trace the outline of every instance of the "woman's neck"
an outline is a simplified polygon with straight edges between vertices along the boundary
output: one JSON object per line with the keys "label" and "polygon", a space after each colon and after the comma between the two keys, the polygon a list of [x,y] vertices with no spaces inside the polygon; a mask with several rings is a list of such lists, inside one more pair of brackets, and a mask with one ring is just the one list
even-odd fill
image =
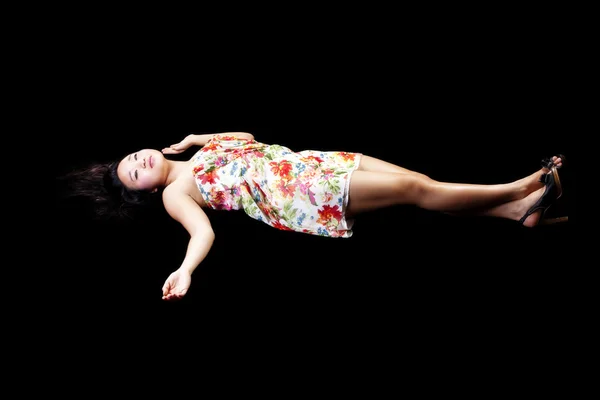
{"label": "woman's neck", "polygon": [[182,173],[182,172],[186,170],[189,164],[189,161],[184,161],[166,160],[166,164],[168,169],[166,179],[165,186],[167,186],[176,180]]}

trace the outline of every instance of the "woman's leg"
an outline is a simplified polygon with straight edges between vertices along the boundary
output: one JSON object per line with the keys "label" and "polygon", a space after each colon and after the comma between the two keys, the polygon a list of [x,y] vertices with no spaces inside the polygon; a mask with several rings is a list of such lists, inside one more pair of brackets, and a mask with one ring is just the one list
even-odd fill
{"label": "woman's leg", "polygon": [[[347,210],[348,215],[352,216],[364,211],[400,204],[411,204],[426,209],[450,213],[462,213],[466,212],[482,215],[498,216],[514,219],[508,216],[518,213],[529,203],[533,204],[543,192],[543,185],[539,181],[540,174],[549,172],[545,168],[525,178],[509,183],[488,185],[439,182],[419,173],[364,155],[359,168],[354,172],[350,186],[350,198]],[[555,165],[560,166],[560,159],[555,158]]]}
{"label": "woman's leg", "polygon": [[425,179],[431,179],[424,174],[405,168],[399,166],[386,161],[369,156],[363,155],[360,162],[359,166],[357,170],[361,171],[374,172],[384,172],[399,173],[410,174],[415,176],[419,176]]}
{"label": "woman's leg", "polygon": [[[410,174],[422,177],[422,178],[432,180],[430,177],[422,173],[414,171],[374,157],[363,155],[357,170],[361,171],[376,172],[390,172]],[[555,165],[559,168],[562,166],[562,160],[554,155],[553,160]],[[549,172],[549,169],[542,168],[539,173],[545,173]]]}

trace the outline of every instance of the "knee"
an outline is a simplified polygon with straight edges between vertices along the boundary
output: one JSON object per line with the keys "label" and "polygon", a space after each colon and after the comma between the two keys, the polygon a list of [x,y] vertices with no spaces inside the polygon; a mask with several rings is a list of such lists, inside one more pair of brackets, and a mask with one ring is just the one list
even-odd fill
{"label": "knee", "polygon": [[422,179],[426,181],[433,182],[434,182],[434,180],[428,176],[422,173],[417,173],[417,177],[418,176]]}
{"label": "knee", "polygon": [[401,174],[397,177],[396,186],[397,194],[407,198],[411,202],[417,203],[424,195],[430,191],[434,181],[425,175],[417,174]]}

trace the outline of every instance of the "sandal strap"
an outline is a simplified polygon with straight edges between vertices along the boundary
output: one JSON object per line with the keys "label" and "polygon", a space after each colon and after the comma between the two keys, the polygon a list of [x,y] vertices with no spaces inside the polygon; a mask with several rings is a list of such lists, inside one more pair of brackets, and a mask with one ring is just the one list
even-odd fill
{"label": "sandal strap", "polygon": [[[552,157],[548,158],[545,158],[541,160],[541,166],[545,168],[550,169],[554,166],[554,162],[552,159]],[[563,166],[566,161],[566,157],[562,154],[558,154],[557,157],[560,158],[563,164]],[[557,167],[555,168],[559,168],[561,167]]]}
{"label": "sandal strap", "polygon": [[556,194],[556,182],[553,173],[543,174],[540,178],[540,182],[544,183],[545,187],[545,191],[535,204],[523,215],[519,222],[522,224],[530,215],[539,210],[541,210],[542,214],[540,218],[542,218],[547,210],[557,199]]}
{"label": "sandal strap", "polygon": [[549,181],[550,179],[549,175],[551,174],[549,173],[544,173],[540,176],[539,181],[540,182],[546,185]]}
{"label": "sandal strap", "polygon": [[552,159],[550,158],[545,158],[541,160],[541,166],[545,168],[550,169],[554,166],[554,163]]}

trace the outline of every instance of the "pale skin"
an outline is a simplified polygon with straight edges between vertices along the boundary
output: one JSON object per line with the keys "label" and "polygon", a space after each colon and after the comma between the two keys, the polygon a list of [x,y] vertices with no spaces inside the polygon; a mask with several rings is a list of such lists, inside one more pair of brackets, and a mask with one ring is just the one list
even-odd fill
{"label": "pale skin", "polygon": [[[518,221],[544,193],[544,185],[538,181],[541,175],[550,172],[544,167],[530,175],[512,182],[491,185],[441,182],[422,174],[364,154],[350,182],[347,216],[352,217],[365,211],[396,205],[415,205],[424,209],[453,214],[465,214],[497,217]],[[162,200],[168,214],[185,228],[190,237],[183,263],[166,280],[162,289],[163,300],[176,300],[184,297],[190,287],[192,273],[205,258],[212,247],[215,237],[211,224],[203,208],[207,207],[197,187],[192,172],[191,161],[169,161],[164,155],[181,153],[193,146],[204,146],[212,137],[216,134],[189,135],[180,142],[160,150],[146,149],[128,155],[121,160],[117,170],[118,176],[127,188],[155,192],[163,187]],[[525,219],[524,226],[531,227],[537,225],[541,216],[541,210]],[[221,132],[227,135],[250,139],[255,139],[252,134],[245,132]],[[562,165],[562,160],[555,156],[552,161],[559,169]]]}

